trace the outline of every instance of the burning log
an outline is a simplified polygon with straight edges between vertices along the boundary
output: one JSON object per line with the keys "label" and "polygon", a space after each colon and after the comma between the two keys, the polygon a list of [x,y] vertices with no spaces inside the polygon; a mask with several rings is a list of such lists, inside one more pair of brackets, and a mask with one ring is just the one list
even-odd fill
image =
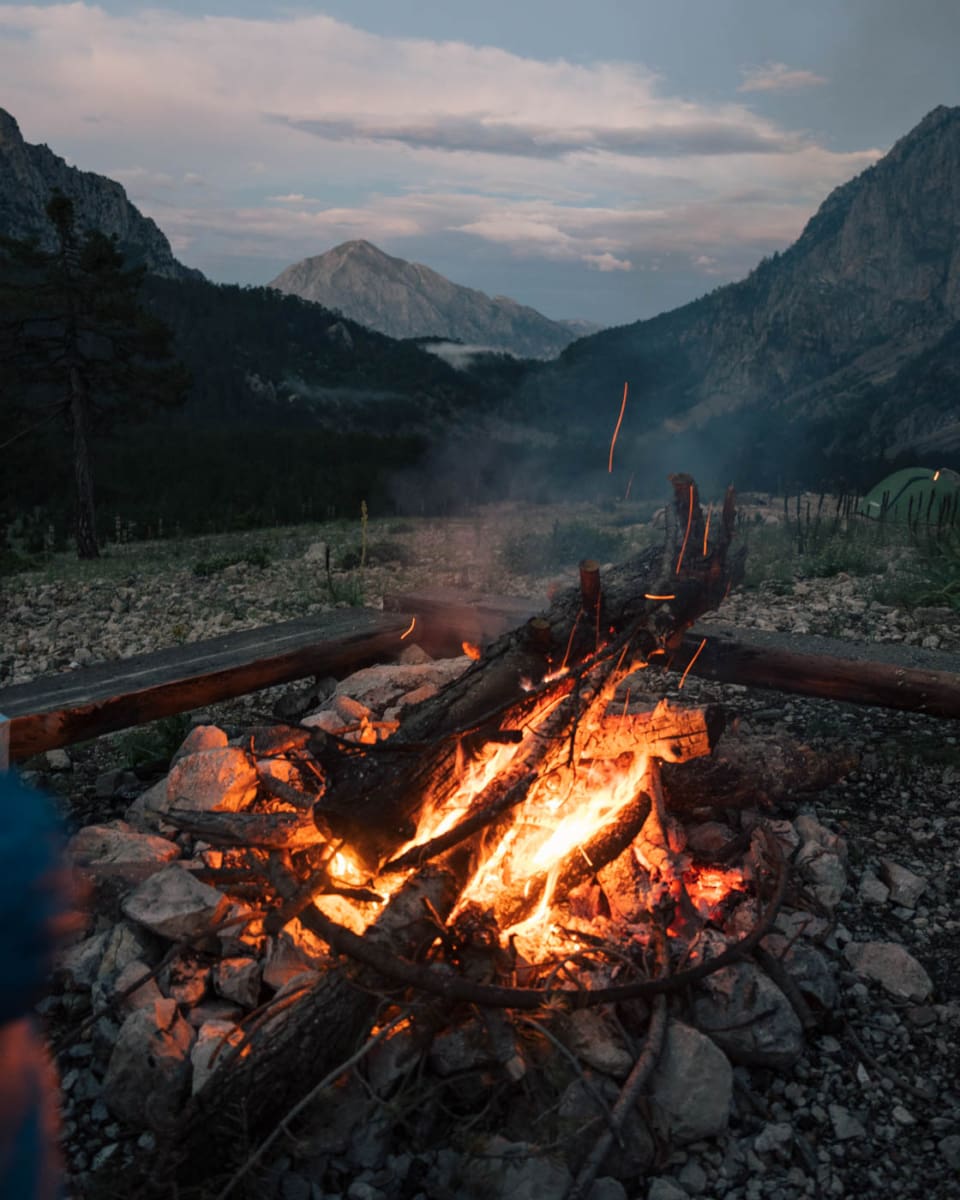
{"label": "burning log", "polygon": [[[164,818],[211,842],[271,847],[267,874],[280,905],[262,923],[266,936],[288,929],[294,917],[331,951],[315,981],[260,1016],[190,1104],[173,1138],[194,1162],[210,1155],[210,1120],[222,1105],[240,1104],[251,1127],[262,1129],[354,1050],[384,1001],[408,1003],[407,990],[437,997],[447,1008],[462,1003],[488,1008],[539,1009],[551,996],[552,968],[514,944],[524,936],[536,947],[550,907],[628,850],[660,798],[657,763],[680,763],[709,754],[724,726],[716,708],[682,709],[662,702],[646,713],[611,713],[614,696],[626,677],[664,656],[702,612],[719,603],[743,561],[728,553],[735,515],[730,494],[710,543],[692,479],[674,476],[675,512],[666,549],[649,550],[603,577],[594,563],[582,563],[580,586],[559,597],[543,617],[501,637],[456,681],[411,711],[388,741],[364,745],[318,733],[293,748],[319,762],[320,785],[315,796],[263,777],[264,790],[296,812],[209,813],[175,811]],[[754,930],[728,951],[668,978],[645,979],[640,955],[625,984],[563,992],[571,1007],[624,1001],[686,986],[752,948],[769,926],[782,894],[782,871],[776,893]],[[523,977],[531,986],[513,987],[517,961],[523,955]]]}
{"label": "burning log", "polygon": [[618,682],[678,643],[683,631],[704,612],[718,604],[742,570],[742,555],[728,555],[734,520],[733,494],[729,492],[710,547],[694,481],[688,475],[672,476],[674,494],[673,536],[666,548],[652,548],[606,573],[596,594],[593,567],[586,572],[587,583],[559,595],[531,633],[530,623],[499,638],[464,675],[431,699],[415,707],[390,739],[375,747],[358,748],[328,739],[313,747],[329,778],[327,793],[315,807],[369,869],[375,869],[414,835],[426,806],[440,807],[461,789],[465,764],[480,757],[494,741],[520,741],[560,704],[566,704],[563,736],[574,736],[591,699],[611,680]]}

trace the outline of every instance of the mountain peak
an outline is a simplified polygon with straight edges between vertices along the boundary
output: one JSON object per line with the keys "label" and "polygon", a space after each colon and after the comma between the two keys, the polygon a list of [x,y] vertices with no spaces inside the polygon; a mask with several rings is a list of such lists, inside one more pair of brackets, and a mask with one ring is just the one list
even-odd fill
{"label": "mountain peak", "polygon": [[339,244],[323,254],[301,260],[284,270],[267,286],[341,311],[346,317],[396,338],[435,337],[531,357],[552,358],[579,335],[571,328],[507,297],[490,297],[480,291],[455,284],[427,266],[391,256],[364,238]]}
{"label": "mountain peak", "polygon": [[40,248],[49,251],[55,249],[56,237],[45,210],[52,192],[58,190],[72,200],[79,230],[97,230],[109,236],[116,236],[120,248],[131,263],[144,265],[150,272],[174,278],[201,277],[199,272],[189,269],[177,261],[165,236],[153,221],[142,214],[129,200],[121,184],[106,177],[70,166],[46,145],[25,143],[15,117],[0,108],[0,235],[23,240],[35,237]]}
{"label": "mountain peak", "polygon": [[0,108],[0,146],[13,145],[23,145],[23,140],[17,121],[6,109]]}

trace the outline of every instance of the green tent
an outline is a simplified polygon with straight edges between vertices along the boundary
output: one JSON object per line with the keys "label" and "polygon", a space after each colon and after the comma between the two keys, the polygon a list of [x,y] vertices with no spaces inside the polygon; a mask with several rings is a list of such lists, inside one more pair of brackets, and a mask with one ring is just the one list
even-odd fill
{"label": "green tent", "polygon": [[918,520],[936,523],[945,520],[949,523],[955,523],[960,505],[960,473],[947,468],[915,467],[895,471],[876,484],[859,502],[858,512],[872,518],[899,521]]}

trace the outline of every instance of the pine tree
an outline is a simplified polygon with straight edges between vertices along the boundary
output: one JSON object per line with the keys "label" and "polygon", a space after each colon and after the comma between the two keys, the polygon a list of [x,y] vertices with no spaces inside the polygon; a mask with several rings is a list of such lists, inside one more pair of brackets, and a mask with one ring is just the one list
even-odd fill
{"label": "pine tree", "polygon": [[57,233],[57,249],[49,255],[32,244],[0,238],[0,447],[4,447],[57,418],[64,420],[72,434],[76,545],[79,558],[99,557],[90,444],[95,431],[122,419],[138,416],[149,404],[177,404],[184,398],[190,377],[171,355],[169,329],[140,306],[137,299],[145,269],[126,267],[115,241],[95,230],[78,237],[72,200],[56,191],[45,209]]}

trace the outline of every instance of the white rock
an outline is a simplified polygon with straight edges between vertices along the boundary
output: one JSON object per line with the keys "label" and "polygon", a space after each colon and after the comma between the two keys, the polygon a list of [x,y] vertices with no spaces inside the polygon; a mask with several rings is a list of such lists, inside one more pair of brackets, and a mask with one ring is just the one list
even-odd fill
{"label": "white rock", "polygon": [[112,1113],[129,1124],[159,1127],[178,1111],[182,1099],[187,1090],[190,1071],[189,1054],[194,1035],[193,1029],[179,1016],[175,1000],[161,1000],[130,1013],[121,1027],[104,1077],[102,1098]]}
{"label": "white rock", "polygon": [[489,1200],[493,1197],[508,1197],[512,1200],[564,1200],[572,1183],[570,1172],[558,1159],[539,1154],[534,1146],[524,1143],[512,1143],[501,1137],[492,1137],[484,1144],[481,1153],[472,1158],[464,1157],[462,1167],[463,1200]]}
{"label": "white rock", "polygon": [[677,1146],[721,1134],[727,1128],[733,1085],[733,1070],[726,1056],[706,1035],[686,1024],[671,1019],[666,1035],[664,1047],[651,1079],[650,1089],[651,1103],[667,1137]]}
{"label": "white rock", "polygon": [[73,764],[67,751],[61,748],[46,751],[44,756],[46,765],[49,770],[57,772],[69,771],[73,769]]}
{"label": "white rock", "polygon": [[160,815],[168,807],[167,794],[167,778],[165,777],[139,795],[126,810],[124,816],[130,826],[142,832],[163,832],[172,828],[164,824]]}
{"label": "white rock", "polygon": [[583,1062],[619,1080],[625,1079],[633,1065],[633,1057],[625,1046],[619,1033],[611,1027],[596,1008],[573,1011],[566,1021],[569,1047]]}
{"label": "white rock", "polygon": [[65,973],[70,982],[76,987],[90,987],[96,978],[101,960],[108,940],[108,932],[103,931],[65,949],[56,956],[56,968]]}
{"label": "white rock", "polygon": [[240,957],[229,957],[221,960],[214,970],[214,984],[216,992],[226,999],[234,1001],[248,1008],[252,1008],[256,1006],[260,991],[262,972],[259,964],[254,958]]}
{"label": "white rock", "polygon": [[[110,989],[114,999],[118,1000],[123,996],[120,1002],[128,1012],[153,1005],[157,1002],[164,999],[154,977],[147,979],[152,969],[143,960],[132,960],[111,980]],[[128,995],[122,996],[126,989],[141,979],[146,979],[143,983]]]}
{"label": "white rock", "polygon": [[319,712],[312,714],[303,718],[300,723],[304,726],[311,728],[318,728],[327,733],[336,734],[342,733],[348,723],[335,711],[329,709],[325,709]]}
{"label": "white rock", "polygon": [[152,876],[126,897],[121,906],[126,917],[161,937],[174,941],[194,936],[209,929],[214,922],[224,915],[230,904],[229,900],[215,889],[201,882],[179,865],[173,864]]}
{"label": "white rock", "polygon": [[702,981],[694,998],[694,1013],[699,1029],[710,1036],[734,1062],[786,1070],[796,1062],[803,1050],[803,1032],[798,1018],[786,997],[767,975],[751,963],[740,962],[713,972]]}
{"label": "white rock", "polygon": [[228,1053],[231,1044],[235,1044],[242,1039],[242,1032],[233,1022],[222,1020],[208,1020],[199,1027],[196,1041],[191,1049],[190,1058],[193,1070],[191,1085],[191,1093],[195,1095],[210,1078]]}
{"label": "white rock", "polygon": [[199,751],[223,748],[228,745],[228,739],[226,733],[216,725],[197,725],[189,732],[171,760],[171,766],[188,756]]}
{"label": "white rock", "polygon": [[154,864],[158,869],[180,856],[179,848],[164,838],[135,831],[126,821],[116,820],[105,824],[86,826],[71,838],[67,847],[67,855],[77,866],[93,866],[109,864]]}
{"label": "white rock", "polygon": [[884,859],[881,863],[881,878],[890,888],[890,899],[893,904],[909,908],[915,908],[917,902],[927,887],[927,880],[890,859]]}
{"label": "white rock", "polygon": [[861,878],[858,890],[859,897],[866,903],[881,905],[886,903],[890,895],[889,889],[871,870],[865,870]]}
{"label": "white rock", "polygon": [[795,861],[801,876],[809,885],[820,903],[831,912],[836,907],[846,890],[847,880],[845,863],[839,854],[813,841],[806,841],[801,847]]}
{"label": "white rock", "polygon": [[876,941],[863,943],[850,942],[844,949],[844,955],[854,972],[862,978],[878,982],[893,997],[921,1002],[933,992],[933,983],[923,967],[900,944]]}
{"label": "white rock", "polygon": [[328,544],[324,541],[318,540],[309,545],[303,555],[303,560],[308,563],[315,563],[325,566],[329,550]]}
{"label": "white rock", "polygon": [[204,750],[188,755],[173,766],[167,778],[167,802],[169,808],[189,808],[205,811],[239,811],[246,807],[256,795],[258,780],[256,769],[248,755],[238,748],[228,746],[223,748]]}

